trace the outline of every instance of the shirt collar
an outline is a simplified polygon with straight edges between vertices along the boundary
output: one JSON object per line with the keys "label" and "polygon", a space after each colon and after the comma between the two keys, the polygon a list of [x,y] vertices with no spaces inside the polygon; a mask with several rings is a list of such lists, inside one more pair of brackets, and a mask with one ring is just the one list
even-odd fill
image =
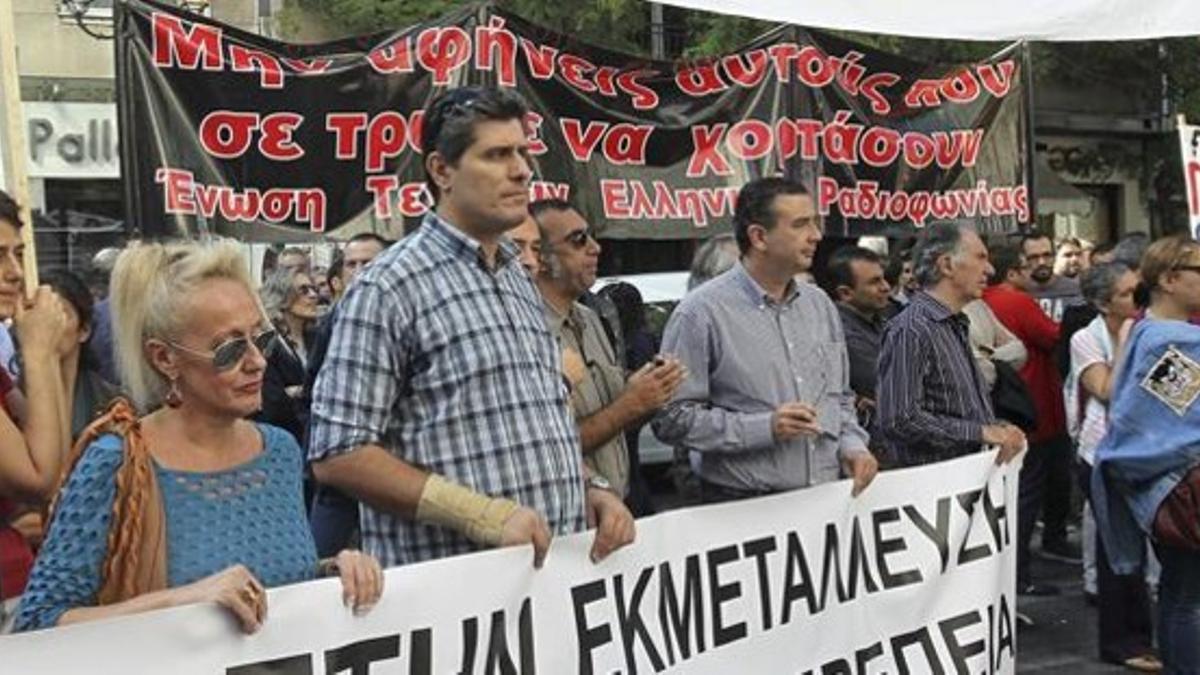
{"label": "shirt collar", "polygon": [[[748,272],[740,259],[730,270],[739,287],[746,293],[753,304],[757,306],[777,304],[774,298],[770,296]],[[784,293],[782,304],[786,305],[791,303],[799,294],[797,282],[793,279],[789,283]]]}
{"label": "shirt collar", "polygon": [[[477,263],[486,268],[484,253],[481,243],[441,217],[432,210],[427,213],[422,222],[421,228],[427,232],[429,237],[455,256],[464,261]],[[500,237],[496,255],[495,271],[499,271],[516,260],[520,249],[506,237]]]}
{"label": "shirt collar", "polygon": [[910,303],[920,308],[931,318],[936,321],[945,321],[953,317],[957,314],[953,312],[947,306],[925,291],[920,291],[910,296]]}
{"label": "shirt collar", "polygon": [[872,314],[864,314],[852,306],[846,303],[839,302],[837,305],[839,310],[843,316],[849,316],[877,329],[881,327],[883,323],[882,311]]}
{"label": "shirt collar", "polygon": [[547,299],[543,298],[543,303],[548,323],[556,327],[568,327],[574,329],[582,326],[582,322],[579,312],[580,303],[574,302],[566,313],[562,313],[550,303]]}

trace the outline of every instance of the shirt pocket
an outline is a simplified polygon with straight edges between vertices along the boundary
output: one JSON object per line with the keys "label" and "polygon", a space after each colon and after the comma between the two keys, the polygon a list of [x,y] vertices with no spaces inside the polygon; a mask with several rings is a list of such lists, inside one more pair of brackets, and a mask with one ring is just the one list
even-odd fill
{"label": "shirt pocket", "polygon": [[842,355],[845,351],[845,343],[838,341],[823,341],[818,343],[815,353],[818,359],[818,365],[814,374],[818,391],[812,403],[817,410],[819,424],[823,435],[836,439],[841,435],[843,383],[845,375]]}

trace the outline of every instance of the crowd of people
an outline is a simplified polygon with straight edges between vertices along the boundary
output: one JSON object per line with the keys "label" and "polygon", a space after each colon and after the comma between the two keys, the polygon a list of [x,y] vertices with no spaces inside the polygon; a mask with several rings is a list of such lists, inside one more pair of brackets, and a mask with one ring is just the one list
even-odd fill
{"label": "crowd of people", "polygon": [[[643,425],[687,460],[705,504],[739,500],[850,478],[850,499],[867,489],[878,471],[927,464],[993,448],[998,463],[1023,458],[1017,512],[1018,594],[1035,597],[1061,591],[1032,577],[1033,540],[1040,523],[1040,555],[1080,565],[1099,613],[1100,659],[1143,671],[1200,669],[1200,540],[1195,495],[1200,427],[1191,406],[1200,393],[1200,335],[1188,321],[1200,314],[1200,243],[1133,236],[1107,247],[1033,232],[984,240],[969,221],[933,223],[908,247],[882,252],[847,242],[815,270],[824,227],[806,187],[782,177],[752,180],[737,195],[732,234],[714,236],[697,250],[688,292],[668,319],[659,344],[648,328],[636,288],[620,283],[593,294],[601,248],[586,217],[566,200],[529,201],[530,161],[523,100],[503,89],[451,89],[429,107],[420,138],[434,207],[417,229],[396,243],[365,233],[348,240],[328,269],[315,269],[302,249],[286,249],[259,286],[251,279],[238,246],[227,242],[139,243],[95,262],[111,278],[97,303],[83,280],[64,272],[26,289],[19,210],[0,192],[0,316],[9,326],[0,345],[0,593],[16,630],[30,630],[189,603],[216,602],[248,633],[267,618],[267,588],[325,575],[340,576],[348,608],[367,612],[383,594],[383,569],[498,546],[526,545],[540,567],[555,536],[594,529],[593,561],[635,541],[637,518],[655,509],[636,459]],[[1082,549],[1068,535],[1079,501],[1082,495]],[[1152,620],[1150,584],[1157,587],[1158,620]]]}

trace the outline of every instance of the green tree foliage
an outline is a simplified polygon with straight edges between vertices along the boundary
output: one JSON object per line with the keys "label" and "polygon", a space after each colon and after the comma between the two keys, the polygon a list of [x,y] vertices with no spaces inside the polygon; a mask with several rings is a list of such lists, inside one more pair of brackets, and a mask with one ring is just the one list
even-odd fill
{"label": "green tree foliage", "polygon": [[[648,5],[641,0],[498,0],[495,5],[555,31],[616,50],[640,54],[645,52],[648,44]],[[334,35],[345,36],[363,34],[415,24],[477,2],[466,0],[295,0],[301,8],[325,18]]]}
{"label": "green tree foliage", "polygon": [[[1164,120],[1159,116],[1185,113],[1191,121],[1200,121],[1200,38],[1147,41],[1074,43],[1034,43],[1032,54],[1035,78],[1041,90],[1049,87],[1090,92],[1084,100],[1112,99],[1102,112],[1138,116],[1148,120]],[[586,42],[643,57],[650,55],[650,4],[641,0],[495,0],[496,5],[558,32],[571,35]],[[334,36],[363,34],[410,25],[433,18],[472,3],[467,0],[289,0],[307,12],[318,14]],[[730,52],[772,29],[774,24],[756,20],[666,7],[664,12],[668,45],[668,58],[699,58]],[[1143,185],[1157,192],[1160,204],[1179,189],[1178,151],[1172,138],[1164,136],[1148,146],[1145,156],[1129,156],[1119,143],[1093,153],[1097,168],[1120,165],[1140,175]],[[918,39],[894,36],[832,31],[843,38],[926,62],[959,63],[980,60],[1002,49],[1007,43]]]}
{"label": "green tree foliage", "polygon": [[[1114,43],[1037,43],[1034,48],[1034,67],[1037,80],[1074,87],[1098,86],[1119,92],[1144,110],[1160,110],[1165,81],[1167,96],[1172,108],[1200,121],[1200,38],[1181,39]],[[496,0],[496,5],[546,27],[604,47],[641,56],[649,54],[649,4],[641,0]],[[431,19],[478,0],[292,0],[303,9],[321,16],[335,35],[354,35],[401,27]],[[682,52],[671,57],[701,57],[730,52],[774,27],[771,23],[745,18],[667,8],[667,31],[686,35]],[[946,63],[974,61],[999,51],[1005,43],[921,39],[834,31],[847,39],[919,60]]]}

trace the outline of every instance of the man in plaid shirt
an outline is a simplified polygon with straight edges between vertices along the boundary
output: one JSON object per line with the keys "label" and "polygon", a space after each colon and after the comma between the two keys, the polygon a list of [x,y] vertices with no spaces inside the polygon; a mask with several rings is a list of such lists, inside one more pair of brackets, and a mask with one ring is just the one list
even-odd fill
{"label": "man in plaid shirt", "polygon": [[420,229],[379,256],[348,291],[337,316],[327,358],[314,389],[310,458],[316,478],[361,499],[363,547],[387,565],[399,565],[465,553],[481,547],[533,544],[535,565],[541,566],[552,536],[580,531],[590,524],[598,526],[592,557],[597,560],[634,539],[634,521],[618,496],[606,489],[601,479],[585,478],[578,434],[570,412],[559,349],[546,328],[539,293],[517,259],[517,249],[503,234],[526,218],[531,171],[524,118],[528,109],[519,95],[504,90],[464,88],[448,91],[429,107],[422,133],[427,181],[437,205]]}

